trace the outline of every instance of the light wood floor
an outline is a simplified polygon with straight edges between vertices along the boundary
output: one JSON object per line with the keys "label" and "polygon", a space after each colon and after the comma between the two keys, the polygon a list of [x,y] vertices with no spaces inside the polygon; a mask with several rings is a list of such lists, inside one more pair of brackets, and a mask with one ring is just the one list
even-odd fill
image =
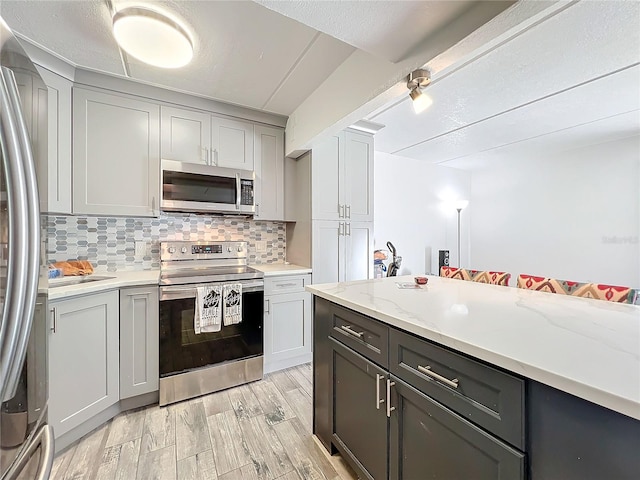
{"label": "light wood floor", "polygon": [[271,479],[294,480],[303,479],[352,480],[357,477],[338,455],[331,457],[312,437],[312,373],[310,363],[265,376],[264,380],[165,407],[153,406],[124,413],[89,434],[55,459],[51,480],[85,479],[108,480],[141,480],[145,479],[176,480],[244,480]]}

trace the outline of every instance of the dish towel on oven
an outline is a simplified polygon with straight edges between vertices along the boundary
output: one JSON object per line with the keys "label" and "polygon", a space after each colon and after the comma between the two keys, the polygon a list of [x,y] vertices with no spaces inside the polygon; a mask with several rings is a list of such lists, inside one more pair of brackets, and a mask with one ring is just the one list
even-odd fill
{"label": "dish towel on oven", "polygon": [[207,286],[197,287],[194,321],[194,329],[196,334],[211,332],[217,332],[221,330],[222,322],[222,288],[219,284],[215,286]]}
{"label": "dish towel on oven", "polygon": [[238,283],[226,284],[223,287],[223,300],[224,304],[223,321],[225,326],[241,323],[242,317],[242,284]]}

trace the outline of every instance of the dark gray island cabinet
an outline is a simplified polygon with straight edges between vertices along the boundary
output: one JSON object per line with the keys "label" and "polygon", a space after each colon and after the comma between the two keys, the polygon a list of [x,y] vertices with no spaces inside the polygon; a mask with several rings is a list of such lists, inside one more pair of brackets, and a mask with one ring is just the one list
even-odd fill
{"label": "dark gray island cabinet", "polygon": [[314,320],[314,433],[330,453],[339,452],[362,479],[422,480],[430,479],[453,480],[514,479],[547,480],[592,479],[596,480],[640,478],[640,422],[634,419],[457,352],[316,296]]}

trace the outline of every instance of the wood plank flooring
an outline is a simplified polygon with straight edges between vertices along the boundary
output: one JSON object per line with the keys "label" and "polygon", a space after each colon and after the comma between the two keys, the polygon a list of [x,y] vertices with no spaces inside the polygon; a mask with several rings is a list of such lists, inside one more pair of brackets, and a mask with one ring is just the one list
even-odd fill
{"label": "wood plank flooring", "polygon": [[55,459],[50,480],[323,480],[356,480],[356,475],[338,455],[332,457],[314,441],[311,433],[312,411],[312,376],[311,363],[267,375],[260,381],[164,407],[152,406],[123,413],[81,439]]}

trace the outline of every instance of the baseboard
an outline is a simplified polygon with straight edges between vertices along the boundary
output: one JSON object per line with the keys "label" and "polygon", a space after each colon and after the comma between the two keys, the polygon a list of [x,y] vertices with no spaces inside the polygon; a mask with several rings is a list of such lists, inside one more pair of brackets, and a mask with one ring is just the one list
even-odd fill
{"label": "baseboard", "polygon": [[313,353],[309,352],[301,355],[276,361],[267,362],[265,358],[264,367],[264,374],[276,372],[284,369],[293,367],[304,364],[309,363],[313,360]]}
{"label": "baseboard", "polygon": [[60,436],[55,438],[55,449],[56,455],[61,453],[76,442],[89,433],[119,414],[128,410],[150,405],[158,402],[158,391],[153,392],[122,400],[106,409],[73,429]]}

